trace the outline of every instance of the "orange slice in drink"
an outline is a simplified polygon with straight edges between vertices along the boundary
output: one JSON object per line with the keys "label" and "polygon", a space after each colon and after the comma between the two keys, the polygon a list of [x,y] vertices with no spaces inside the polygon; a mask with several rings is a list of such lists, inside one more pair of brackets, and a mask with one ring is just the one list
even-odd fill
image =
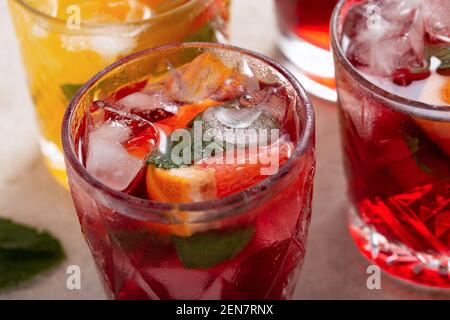
{"label": "orange slice in drink", "polygon": [[[421,101],[432,104],[441,105],[448,105],[450,108],[450,78],[437,75],[432,75],[426,83],[421,95]],[[417,122],[431,140],[433,140],[446,154],[450,156],[450,122],[443,122],[420,119],[416,119]]]}
{"label": "orange slice in drink", "polygon": [[[172,169],[165,169],[149,166],[147,172],[146,180],[148,197],[152,200],[164,202],[182,203],[208,200],[215,199],[217,196],[215,179],[213,170],[199,168],[196,166]],[[156,229],[162,233],[170,234],[185,237],[189,236],[196,232],[201,230],[201,226],[188,223],[188,213],[180,211],[174,211],[167,214],[169,219],[176,219],[173,224],[151,224],[152,228]]]}
{"label": "orange slice in drink", "polygon": [[216,183],[213,170],[204,169],[194,166],[181,168],[169,169],[157,168],[153,166],[149,166],[147,172],[147,191],[150,199],[157,201],[178,203],[195,202],[214,199],[217,197],[216,190]]}
{"label": "orange slice in drink", "polygon": [[169,134],[176,129],[182,128],[186,128],[188,125],[196,116],[210,107],[215,106],[221,103],[211,100],[206,100],[200,103],[184,105],[180,107],[179,111],[173,116],[163,120],[162,120],[157,123],[163,125],[171,131],[169,132],[165,132]]}
{"label": "orange slice in drink", "polygon": [[211,53],[203,53],[189,63],[184,65],[171,73],[166,81],[166,87],[170,97],[177,101],[187,103],[193,103],[207,99],[220,90],[229,82],[233,83],[237,76],[233,69],[226,66],[221,59]]}
{"label": "orange slice in drink", "polygon": [[[291,144],[285,142],[264,148],[260,148],[258,153],[247,153],[243,155],[244,159],[238,156],[233,159],[231,164],[228,159],[222,159],[222,164],[217,157],[202,160],[199,164],[201,167],[214,169],[217,188],[217,197],[221,198],[244,190],[259,183],[271,175],[276,173],[283,164],[287,161],[291,154]],[[270,156],[275,152],[276,160]],[[271,162],[273,160],[278,163],[268,162],[268,156]]]}

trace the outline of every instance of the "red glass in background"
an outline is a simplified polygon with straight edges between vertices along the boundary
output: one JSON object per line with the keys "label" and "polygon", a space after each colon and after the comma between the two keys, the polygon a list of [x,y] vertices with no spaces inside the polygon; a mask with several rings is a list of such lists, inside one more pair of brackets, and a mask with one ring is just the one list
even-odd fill
{"label": "red glass in background", "polygon": [[[360,250],[369,260],[378,265],[389,274],[412,283],[439,288],[450,288],[450,152],[448,141],[450,126],[450,100],[429,104],[402,97],[400,92],[404,92],[411,83],[405,82],[403,87],[394,84],[396,78],[388,78],[389,92],[374,84],[377,76],[369,76],[353,66],[344,52],[342,44],[350,41],[342,41],[360,21],[354,19],[362,9],[352,9],[364,2],[356,0],[343,1],[338,4],[333,16],[332,41],[338,87],[340,117],[345,165],[349,188],[349,195],[354,207],[350,215],[350,232]],[[431,78],[419,77],[416,89],[408,93],[424,96],[425,85],[440,77],[432,70],[425,74]],[[434,92],[427,87],[426,95],[436,101],[439,94],[444,94],[437,86]],[[449,74],[441,76],[447,78],[447,88],[450,83]],[[424,30],[424,42],[430,35]],[[379,55],[387,54],[375,47]],[[448,43],[439,43],[444,47],[450,48]]]}
{"label": "red glass in background", "polygon": [[330,51],[330,45],[329,26],[331,14],[337,0],[275,0],[276,7],[280,32],[279,46],[284,55],[300,69],[300,78],[308,91],[322,98],[333,101],[337,100],[336,99],[334,73],[332,58]]}
{"label": "red glass in background", "polygon": [[[291,298],[305,254],[307,235],[311,211],[312,186],[315,167],[314,146],[314,124],[312,107],[305,93],[293,76],[276,63],[258,54],[224,45],[194,43],[151,49],[122,60],[104,70],[86,85],[72,101],[66,114],[63,126],[63,141],[70,187],[82,230],[89,245],[109,296],[116,299],[285,299]],[[282,128],[290,136],[294,149],[290,158],[275,175],[267,177],[263,182],[230,196],[214,200],[190,203],[173,203],[152,201],[112,190],[91,176],[80,162],[76,140],[82,135],[83,120],[93,101],[109,96],[123,86],[155,73],[160,74],[169,61],[171,68],[176,68],[204,52],[215,55],[237,66],[244,60],[255,70],[261,69],[264,75],[257,77],[261,81],[282,84],[292,100],[286,108]],[[226,248],[240,246],[235,240],[244,237],[249,239],[248,243],[230,258],[217,262],[217,246]],[[190,254],[199,255],[206,265],[199,265],[183,256],[186,252]],[[186,229],[196,231],[190,235],[181,235]],[[180,255],[180,245],[185,253]]]}

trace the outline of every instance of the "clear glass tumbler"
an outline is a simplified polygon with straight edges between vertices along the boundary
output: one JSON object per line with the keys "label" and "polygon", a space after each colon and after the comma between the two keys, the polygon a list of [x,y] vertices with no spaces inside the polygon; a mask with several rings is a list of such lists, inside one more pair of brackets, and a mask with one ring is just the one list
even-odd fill
{"label": "clear glass tumbler", "polygon": [[387,91],[371,82],[356,69],[347,58],[341,45],[343,37],[344,23],[350,8],[362,1],[344,0],[339,2],[332,17],[332,43],[335,65],[343,148],[350,196],[353,206],[350,216],[350,232],[361,252],[371,261],[378,265],[389,274],[412,283],[450,289],[450,156],[443,143],[437,144],[423,128],[431,129],[433,134],[442,137],[448,136],[450,128],[450,107],[442,105],[432,105],[408,99]]}
{"label": "clear glass tumbler", "polygon": [[[64,118],[62,136],[70,188],[83,233],[89,245],[109,296],[118,299],[285,299],[291,297],[305,255],[307,235],[311,212],[311,199],[315,167],[314,144],[314,117],[311,102],[298,82],[287,70],[265,56],[239,48],[217,44],[194,43],[161,47],[144,51],[123,59],[102,71],[87,83],[72,100]],[[135,197],[109,188],[89,174],[79,159],[75,144],[85,114],[94,100],[101,99],[127,84],[150,75],[159,75],[166,70],[162,66],[179,67],[205,52],[219,58],[229,66],[240,66],[244,60],[247,66],[251,66],[257,78],[265,83],[282,85],[287,91],[290,103],[282,109],[273,110],[283,118],[282,130],[289,135],[294,147],[291,157],[276,173],[267,177],[260,183],[239,192],[220,199],[191,203],[157,202]],[[194,231],[182,237],[169,232],[187,228]],[[236,246],[240,248],[231,255],[220,253]],[[236,241],[242,237],[246,239],[242,246]],[[189,254],[190,260],[183,254]]]}

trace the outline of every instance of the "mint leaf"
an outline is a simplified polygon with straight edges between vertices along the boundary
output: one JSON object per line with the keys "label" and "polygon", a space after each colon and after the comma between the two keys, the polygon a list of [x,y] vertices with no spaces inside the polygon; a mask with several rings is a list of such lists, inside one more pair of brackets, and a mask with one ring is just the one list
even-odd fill
{"label": "mint leaf", "polygon": [[61,89],[65,96],[68,100],[71,100],[76,93],[82,86],[82,84],[63,84],[61,87]]}
{"label": "mint leaf", "polygon": [[428,174],[442,178],[450,178],[450,164],[447,159],[446,155],[441,151],[439,147],[435,146],[434,143],[426,139],[426,137],[421,137],[413,136],[408,133],[404,133],[404,138],[407,143],[409,150],[411,151],[412,157],[420,169],[424,172]]}
{"label": "mint leaf", "polygon": [[172,150],[175,145],[180,142],[173,142],[170,135],[169,135],[168,139],[168,143],[165,154],[163,153],[157,148],[154,149],[146,161],[147,165],[153,165],[157,168],[170,169],[178,168],[182,166],[180,165],[175,163],[172,158]]}
{"label": "mint leaf", "polygon": [[205,269],[210,268],[236,256],[240,251],[244,249],[253,237],[255,232],[254,227],[248,227],[227,232],[215,231],[211,231],[195,234],[190,237],[182,237],[174,236],[172,239],[176,249],[178,256],[184,267],[191,269],[198,268]]}
{"label": "mint leaf", "polygon": [[422,162],[418,154],[421,148],[420,145],[420,141],[417,137],[413,137],[406,133],[405,133],[404,137],[412,154],[413,158],[419,167],[422,171],[428,174],[434,174],[433,170],[423,163]]}
{"label": "mint leaf", "polygon": [[420,147],[419,148],[420,143],[419,139],[417,137],[413,137],[405,133],[404,137],[412,154],[414,155],[419,151]]}
{"label": "mint leaf", "polygon": [[17,224],[7,219],[0,218],[0,289],[14,286],[24,281],[31,279],[36,275],[53,267],[65,257],[63,250],[59,242],[47,232],[41,232],[26,226]]}

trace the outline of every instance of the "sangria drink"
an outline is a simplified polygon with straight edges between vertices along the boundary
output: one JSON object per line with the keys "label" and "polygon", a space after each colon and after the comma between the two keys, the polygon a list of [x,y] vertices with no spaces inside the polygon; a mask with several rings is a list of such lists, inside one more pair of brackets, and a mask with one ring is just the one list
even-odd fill
{"label": "sangria drink", "polygon": [[279,46],[284,55],[288,58],[300,69],[301,73],[300,77],[304,82],[306,89],[312,93],[320,97],[328,100],[335,101],[336,99],[333,58],[330,52],[330,40],[329,31],[330,17],[337,0],[275,0],[279,26],[281,32],[279,42]]}
{"label": "sangria drink", "polygon": [[333,48],[335,59],[345,162],[349,183],[350,195],[356,210],[350,219],[350,231],[361,251],[388,273],[413,283],[443,288],[450,288],[450,18],[450,2],[438,0],[422,1],[381,0],[377,1],[340,1],[333,17]]}
{"label": "sangria drink", "polygon": [[227,38],[228,6],[230,0],[64,0],[9,0],[10,9],[16,28],[27,73],[29,85],[41,131],[40,147],[50,171],[63,185],[67,184],[60,136],[62,117],[70,99],[83,83],[99,71],[116,60],[131,53],[147,48],[174,42],[195,41],[220,41]]}
{"label": "sangria drink", "polygon": [[123,59],[104,70],[87,83],[71,102],[64,119],[62,135],[70,188],[81,226],[109,295],[116,299],[285,299],[291,296],[305,253],[315,167],[314,146],[314,123],[312,107],[305,93],[293,76],[276,63],[261,55],[229,46],[199,43],[168,46],[147,50]]}

